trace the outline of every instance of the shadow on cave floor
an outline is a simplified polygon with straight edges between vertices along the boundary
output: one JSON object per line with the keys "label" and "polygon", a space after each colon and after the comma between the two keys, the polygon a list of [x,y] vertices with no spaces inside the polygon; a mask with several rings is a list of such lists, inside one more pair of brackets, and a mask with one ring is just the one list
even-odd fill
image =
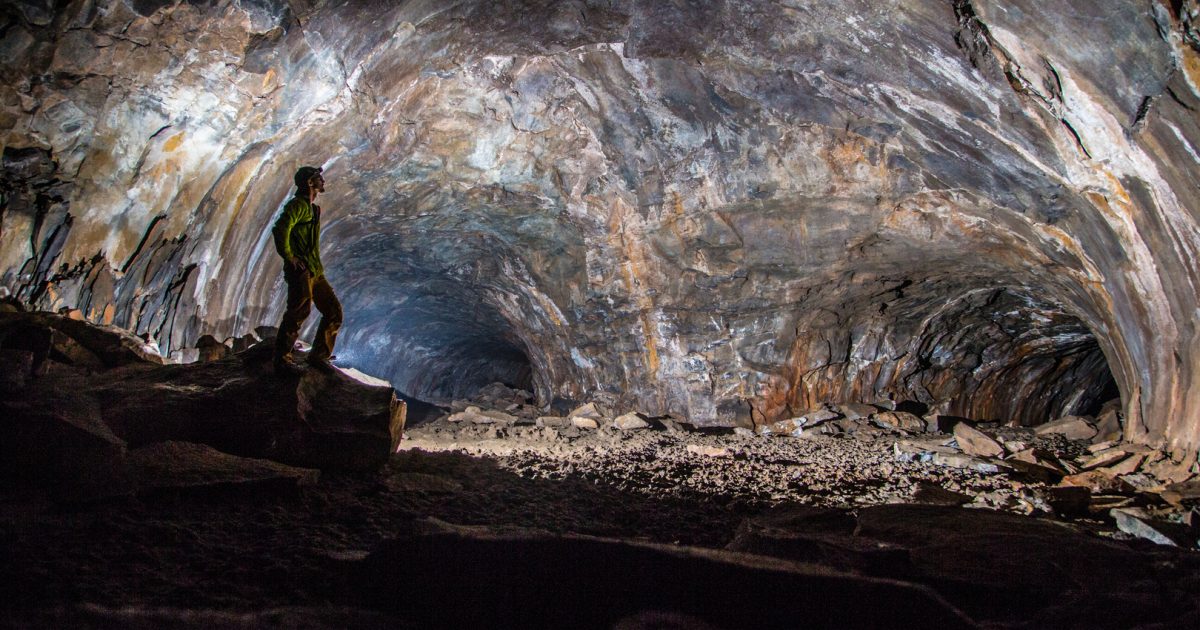
{"label": "shadow on cave floor", "polygon": [[414,519],[432,518],[458,524],[576,533],[718,547],[729,541],[743,513],[725,506],[654,500],[600,487],[581,479],[554,481],[522,479],[487,460],[454,453],[426,454],[412,450],[398,455],[381,474],[366,476],[329,474],[297,496],[206,496],[176,495],[108,501],[99,504],[64,506],[3,489],[0,522],[4,562],[0,576],[5,602],[29,608],[84,602],[107,606],[137,605],[248,610],[266,607],[353,602],[356,596],[350,586],[336,577],[339,560],[369,551],[384,540],[411,532]]}
{"label": "shadow on cave floor", "polygon": [[[403,625],[445,607],[462,606],[462,593],[499,588],[507,579],[505,566],[489,567],[490,584],[459,583],[479,567],[434,564],[438,584],[450,584],[446,593],[425,593],[419,602],[405,596],[426,576],[403,574],[410,542],[399,542],[395,554],[399,582],[363,572],[364,557],[390,539],[422,541],[430,528],[462,531],[571,533],[665,544],[729,549],[805,562],[858,575],[893,578],[927,585],[978,621],[1016,627],[1086,623],[1095,628],[1195,619],[1196,605],[1191,596],[1200,585],[1200,557],[1188,552],[1102,539],[1061,524],[988,511],[924,505],[883,505],[852,511],[784,504],[771,507],[746,497],[652,498],[573,474],[560,479],[529,479],[502,469],[495,461],[458,452],[408,451],[397,454],[382,473],[362,476],[330,474],[298,494],[166,495],[66,507],[4,491],[0,514],[0,550],[6,559],[0,572],[7,626],[70,625],[78,627],[115,627],[129,622],[128,610],[181,609],[240,613],[310,606],[306,627]],[[196,627],[187,623],[142,616],[144,627]],[[218,617],[216,625],[260,626],[262,619]],[[707,585],[734,598],[751,585]],[[502,551],[478,556],[479,563],[511,561]],[[277,611],[267,625],[290,626],[288,614]],[[573,601],[525,602],[529,605],[570,608]],[[457,544],[424,548],[427,554],[463,548]],[[584,598],[590,584],[573,585]]]}

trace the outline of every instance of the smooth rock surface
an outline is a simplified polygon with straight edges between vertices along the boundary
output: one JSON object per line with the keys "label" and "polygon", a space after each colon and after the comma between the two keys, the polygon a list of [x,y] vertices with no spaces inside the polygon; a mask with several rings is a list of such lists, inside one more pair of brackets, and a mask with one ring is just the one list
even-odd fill
{"label": "smooth rock surface", "polygon": [[954,437],[965,454],[986,457],[1000,457],[1004,455],[1005,449],[1001,444],[985,433],[965,423],[960,423],[954,426]]}
{"label": "smooth rock surface", "polygon": [[1086,418],[1075,416],[1066,416],[1038,426],[1036,430],[1039,435],[1059,434],[1069,439],[1084,440],[1091,439],[1097,436],[1098,432],[1095,426]]}
{"label": "smooth rock surface", "polygon": [[619,430],[626,431],[631,431],[645,429],[650,427],[649,423],[636,413],[626,413],[613,420],[613,427]]}
{"label": "smooth rock surface", "polygon": [[[380,546],[370,557],[350,569],[369,600],[384,609],[398,607],[424,627],[478,627],[482,625],[601,628],[625,627],[648,611],[663,611],[678,615],[683,627],[737,627],[750,621],[758,627],[790,627],[803,618],[806,627],[827,628],[931,624],[947,628],[970,628],[975,624],[925,588],[896,581],[873,579],[734,552],[654,545],[587,537],[509,533],[500,534],[459,527],[454,532],[396,539]],[[736,598],[728,597],[727,584],[754,584]],[[390,585],[408,584],[408,597],[399,601]],[[571,601],[569,606],[529,606],[534,601]],[[503,566],[509,579],[492,580],[492,567]],[[778,597],[778,593],[806,593],[805,597]],[[579,597],[580,585],[586,585],[588,597]],[[868,599],[877,605],[860,605]]]}
{"label": "smooth rock surface", "polygon": [[302,487],[316,483],[319,478],[319,471],[291,467],[267,460],[233,456],[199,444],[169,441],[157,443],[130,451],[128,455],[129,473],[135,486],[140,493],[191,493],[220,494],[237,493],[265,495],[293,493]]}

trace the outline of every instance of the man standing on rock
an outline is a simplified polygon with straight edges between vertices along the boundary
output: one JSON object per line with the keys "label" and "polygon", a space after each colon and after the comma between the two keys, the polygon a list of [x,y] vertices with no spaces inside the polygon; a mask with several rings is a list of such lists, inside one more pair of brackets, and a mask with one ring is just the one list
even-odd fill
{"label": "man standing on rock", "polygon": [[337,334],[343,319],[342,306],[325,276],[319,253],[319,240],[321,208],[313,202],[317,194],[325,191],[320,167],[304,166],[297,170],[294,179],[297,189],[294,197],[288,201],[273,228],[274,243],[284,262],[284,276],[287,286],[286,309],[279,327],[274,356],[274,366],[277,373],[297,375],[301,370],[294,360],[293,351],[302,325],[314,304],[322,315],[307,363],[322,370],[333,369],[330,361]]}

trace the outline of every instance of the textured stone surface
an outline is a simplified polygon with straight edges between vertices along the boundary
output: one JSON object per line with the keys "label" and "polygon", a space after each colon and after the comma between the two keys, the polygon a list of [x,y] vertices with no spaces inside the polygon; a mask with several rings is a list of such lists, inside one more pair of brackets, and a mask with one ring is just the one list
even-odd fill
{"label": "textured stone surface", "polygon": [[960,448],[969,455],[975,455],[987,457],[1001,457],[1005,451],[1004,447],[991,437],[965,423],[960,423],[954,426],[953,432]]}
{"label": "textured stone surface", "polygon": [[[0,315],[0,352],[26,358],[12,369],[29,369],[21,387],[7,391],[0,401],[2,471],[10,478],[65,484],[102,484],[124,474],[127,446],[138,448],[165,442],[194,442],[242,457],[267,458],[293,465],[332,470],[374,470],[383,466],[395,451],[403,434],[407,407],[387,382],[364,382],[340,370],[307,369],[297,376],[275,376],[271,366],[272,343],[263,343],[229,358],[186,365],[163,365],[158,355],[141,355],[131,338],[110,329],[42,313]],[[31,339],[37,351],[13,350]]]}
{"label": "textured stone surface", "polygon": [[175,440],[198,442],[239,456],[271,459],[292,465],[333,470],[371,470],[382,466],[399,443],[405,420],[404,407],[390,386],[366,385],[336,370],[328,374],[311,368],[298,377],[278,377],[270,373],[271,344],[263,344],[235,357],[201,364],[175,365],[107,373],[89,383],[88,393],[99,401],[106,422],[116,434],[135,446]]}
{"label": "textured stone surface", "polygon": [[296,492],[301,487],[315,483],[319,477],[319,471],[292,467],[267,460],[238,457],[221,452],[205,445],[182,442],[167,441],[132,450],[128,455],[129,472],[138,491],[145,493],[182,493],[213,494],[239,493],[264,495]]}
{"label": "textured stone surface", "polygon": [[1046,435],[1055,434],[1062,435],[1070,439],[1088,440],[1097,436],[1097,430],[1087,418],[1076,416],[1066,416],[1040,425],[1037,429],[1038,435]]}
{"label": "textured stone surface", "polygon": [[23,485],[45,484],[85,496],[94,492],[100,487],[121,480],[125,469],[126,445],[102,420],[99,408],[96,402],[74,392],[61,392],[52,399],[33,401],[6,396],[0,405],[0,471],[6,480]]}
{"label": "textured stone surface", "polygon": [[[976,625],[930,590],[917,585],[840,573],[823,567],[805,566],[742,553],[574,536],[549,536],[535,532],[498,534],[479,527],[459,527],[443,533],[388,540],[350,571],[370,603],[386,610],[396,608],[422,626],[444,628],[489,625],[532,627],[662,627],[636,622],[654,611],[679,620],[667,627],[737,627],[750,619],[761,627],[789,627],[802,618],[806,627],[829,628],[921,625],[927,623],[949,628],[970,628]],[[396,598],[395,584],[409,584],[407,599]],[[492,576],[496,566],[504,566],[510,579],[495,580]],[[731,598],[729,584],[754,584]],[[559,606],[534,605],[530,602],[572,602]],[[859,605],[869,599],[874,605]]]}
{"label": "textured stone surface", "polygon": [[0,137],[5,165],[0,268],[3,287],[44,308],[75,307],[88,318],[150,334],[168,354],[193,345],[202,333],[235,337],[278,318],[283,284],[266,232],[301,162],[326,166],[325,261],[348,313],[339,355],[422,399],[446,402],[496,380],[533,389],[540,404],[594,399],[707,424],[765,424],[829,402],[916,401],[942,414],[1033,424],[1068,414],[1095,413],[1108,398],[1122,397],[1126,437],[1194,452],[1200,442],[1199,337],[1195,332],[1197,288],[1200,68],[1195,3],[1002,1],[769,3],[734,0],[682,5],[647,0],[403,3],[138,3],[75,0],[55,7],[24,1],[0,9]]}

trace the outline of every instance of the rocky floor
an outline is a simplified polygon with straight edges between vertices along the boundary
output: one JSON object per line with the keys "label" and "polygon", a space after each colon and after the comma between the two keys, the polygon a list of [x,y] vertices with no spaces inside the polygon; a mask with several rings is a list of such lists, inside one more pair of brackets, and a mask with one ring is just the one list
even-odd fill
{"label": "rocky floor", "polygon": [[[402,450],[379,474],[323,474],[319,482],[287,488],[252,483],[171,489],[88,502],[57,503],[36,492],[6,486],[0,516],[6,627],[199,627],[405,627],[507,626],[528,604],[566,612],[605,586],[578,566],[551,569],[564,552],[520,546],[563,536],[599,537],[619,547],[598,552],[616,564],[600,577],[624,584],[660,565],[626,556],[645,544],[771,557],[866,579],[899,580],[931,590],[905,594],[877,593],[881,607],[891,598],[932,597],[937,605],[854,621],[849,626],[893,627],[910,615],[950,614],[955,624],[995,627],[1185,627],[1199,619],[1194,594],[1200,586],[1200,554],[1132,537],[1098,518],[1033,518],[994,511],[989,498],[969,501],[984,509],[950,507],[968,497],[1033,497],[1039,486],[1015,481],[1009,475],[896,459],[892,437],[867,440],[821,436],[812,439],[751,437],[649,429],[634,432],[565,430],[552,439],[543,428],[454,425],[443,419],[412,428]],[[808,600],[802,593],[784,606],[775,592],[757,613],[747,612],[754,584],[707,583],[694,586],[738,609],[747,623],[731,623],[712,612],[624,627],[790,627],[781,615]],[[513,605],[509,590],[522,574],[511,554],[542,558],[526,584],[555,579],[538,587],[551,594],[560,576],[569,586],[567,594]],[[514,539],[450,562],[455,553],[498,536]],[[572,617],[533,620],[531,627],[580,622]],[[614,627],[601,616],[589,616],[595,627]],[[809,625],[835,627],[829,619]],[[489,610],[501,617],[476,617]]]}
{"label": "rocky floor", "polygon": [[698,432],[636,431],[563,431],[535,427],[489,428],[432,424],[410,429],[403,448],[433,451],[460,451],[494,460],[499,467],[527,479],[557,480],[578,478],[650,498],[665,498],[762,507],[785,503],[850,508],[855,506],[909,501],[927,488],[936,487],[963,493],[963,503],[975,497],[983,504],[997,493],[1015,494],[1012,480],[967,469],[897,461],[892,446],[896,439],[861,439],[821,436],[805,439],[764,439],[758,436],[708,435]]}
{"label": "rocky floor", "polygon": [[614,414],[591,402],[558,417],[531,406],[526,393],[489,385],[475,402],[454,402],[449,410],[415,403],[396,453],[399,405],[389,389],[349,371],[310,371],[298,377],[274,376],[259,346],[194,365],[162,365],[145,358],[137,341],[121,331],[78,326],[66,318],[37,314],[0,318],[2,472],[0,482],[0,626],[20,628],[394,628],[398,627],[649,628],[934,627],[1061,628],[1192,627],[1200,625],[1200,555],[1196,548],[1197,483],[1191,471],[1160,452],[1110,439],[1115,416],[1064,418],[1031,430],[861,405],[829,406],[752,430],[701,428],[673,419]]}
{"label": "rocky floor", "polygon": [[1168,455],[1116,439],[1117,413],[1109,410],[1100,417],[1068,416],[1035,428],[1007,426],[933,415],[925,416],[866,405],[829,406],[752,430],[741,428],[700,428],[668,418],[646,418],[634,413],[618,416],[595,404],[586,404],[561,416],[545,416],[527,405],[527,394],[494,384],[481,403],[455,402],[451,413],[435,414],[409,428],[403,448],[436,451],[460,451],[489,458],[524,478],[561,479],[576,476],[645,496],[769,506],[789,504],[842,508],[908,502],[984,508],[1095,525],[1099,533],[1119,538],[1138,536],[1195,550],[1200,536],[1200,479],[1186,463],[1175,463]]}

